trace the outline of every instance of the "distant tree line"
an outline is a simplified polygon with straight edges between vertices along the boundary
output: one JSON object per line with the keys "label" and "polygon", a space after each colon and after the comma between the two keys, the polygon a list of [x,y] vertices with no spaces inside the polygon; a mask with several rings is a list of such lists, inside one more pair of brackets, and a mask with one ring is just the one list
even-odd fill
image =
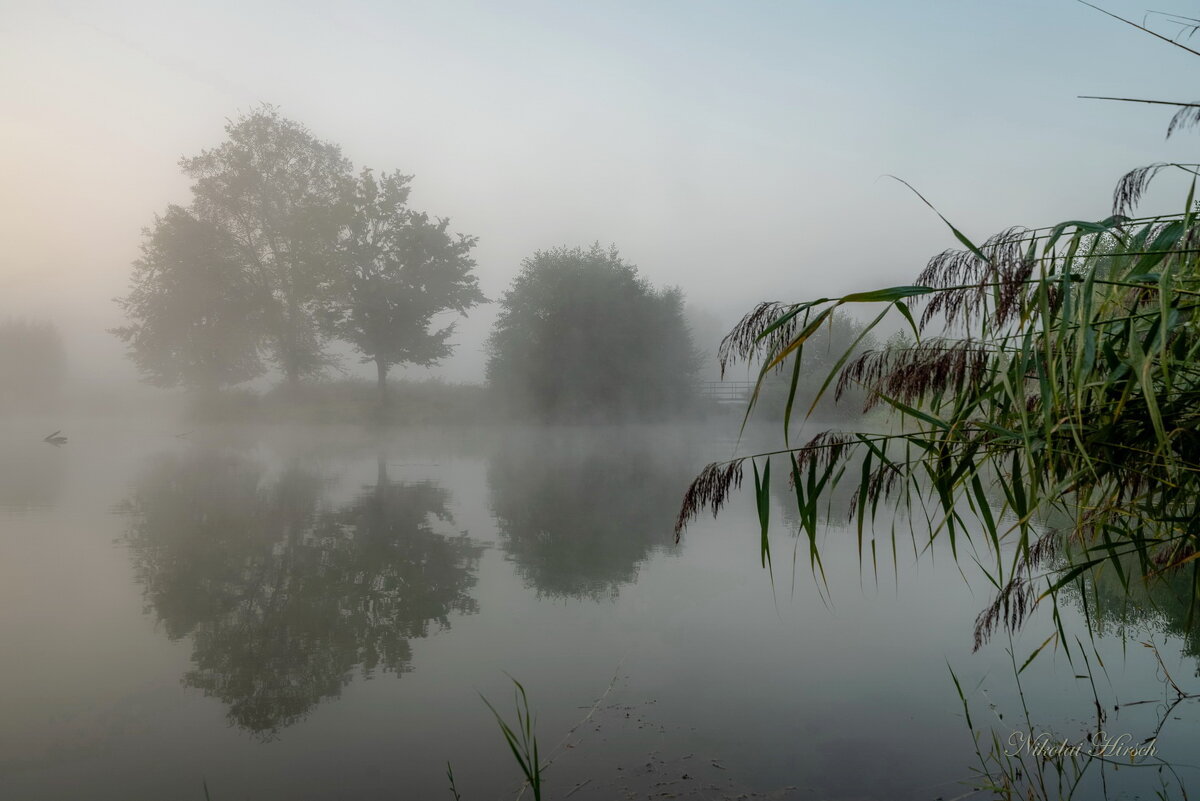
{"label": "distant tree line", "polygon": [[[317,139],[303,126],[265,106],[228,123],[223,144],[179,163],[193,185],[190,205],[172,205],[146,230],[140,258],[134,263],[129,292],[118,300],[128,324],[114,329],[145,380],[160,387],[186,387],[206,394],[256,378],[275,368],[291,386],[336,364],[329,347],[336,340],[347,343],[376,368],[381,405],[388,405],[387,374],[396,364],[434,365],[451,353],[453,325],[436,323],[442,312],[463,313],[486,300],[479,287],[472,254],[476,238],[449,232],[449,222],[409,208],[410,175],[354,169],[337,146]],[[496,393],[514,411],[544,419],[621,418],[655,415],[680,409],[693,400],[698,360],[683,314],[682,291],[654,288],[615,250],[596,246],[539,251],[524,261],[522,270],[500,302],[501,314],[488,343],[487,379]]]}
{"label": "distant tree line", "polygon": [[62,339],[56,327],[49,322],[9,319],[0,323],[0,408],[22,408],[40,405],[56,400],[60,396],[66,369],[66,357]]}

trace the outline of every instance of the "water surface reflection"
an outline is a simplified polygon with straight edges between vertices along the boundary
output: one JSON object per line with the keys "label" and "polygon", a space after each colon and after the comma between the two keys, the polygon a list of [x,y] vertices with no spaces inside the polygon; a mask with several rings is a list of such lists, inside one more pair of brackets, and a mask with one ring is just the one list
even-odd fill
{"label": "water surface reflection", "polygon": [[409,671],[412,654],[410,641],[449,626],[451,613],[472,614],[479,608],[471,593],[482,548],[450,529],[449,491],[431,482],[400,483],[389,480],[384,459],[379,459],[377,480],[345,505],[323,503],[327,482],[314,470],[296,464],[274,472],[253,458],[231,450],[198,450],[153,457],[123,508],[131,520],[127,540],[146,601],[171,639],[191,638],[194,664],[183,682],[225,702],[230,722],[266,738],[304,718],[318,702],[337,696],[356,674]]}
{"label": "water surface reflection", "polygon": [[[879,541],[899,535],[898,569],[881,549],[879,574],[859,558],[857,534],[837,509],[817,522],[828,592],[807,564],[807,538],[777,537],[774,579],[761,567],[754,499],[743,492],[720,519],[699,518],[676,547],[671,528],[681,493],[701,465],[727,455],[731,441],[683,427],[425,432],[336,428],[204,429],[181,441],[173,428],[89,429],[72,423],[70,445],[42,452],[54,470],[28,485],[38,501],[0,519],[1,672],[10,686],[0,727],[0,797],[105,799],[202,797],[203,777],[214,798],[302,799],[446,796],[445,762],[451,760],[464,797],[493,796],[517,775],[480,692],[511,713],[509,673],[528,687],[545,748],[567,741],[553,767],[551,794],[583,801],[673,793],[680,798],[948,798],[961,795],[977,757],[947,665],[960,677],[980,736],[1005,738],[1026,723],[1076,741],[1094,727],[1092,685],[1100,688],[1106,731],[1151,735],[1168,711],[1158,748],[1180,773],[1199,732],[1192,702],[1175,706],[1154,654],[1135,641],[1151,637],[1173,679],[1192,692],[1197,640],[1182,608],[1163,612],[1149,631],[1131,624],[1152,619],[1146,610],[1100,616],[1101,635],[1090,641],[1078,609],[1063,608],[1075,664],[1050,646],[1013,683],[1012,672],[1052,632],[1053,620],[1034,620],[1020,636],[971,654],[973,616],[989,598],[986,581],[968,588],[948,550],[910,545],[909,521],[879,514]],[[794,500],[781,476],[771,521],[793,523]],[[1119,795],[1150,774],[1121,770]],[[575,728],[614,679],[618,680],[586,726]],[[1087,594],[1117,597],[1117,586],[1087,584]],[[1101,797],[1092,783],[1075,797]]]}
{"label": "water surface reflection", "polygon": [[525,582],[541,596],[596,599],[616,597],[622,586],[635,582],[640,565],[654,552],[675,553],[672,530],[682,493],[695,469],[695,461],[688,458],[686,443],[673,444],[637,436],[637,432],[623,431],[600,437],[593,431],[553,430],[513,437],[494,452],[487,469],[491,506],[504,549]]}
{"label": "water surface reflection", "polygon": [[67,455],[49,444],[31,436],[23,438],[6,438],[0,450],[0,513],[25,514],[36,509],[54,506],[65,479]]}

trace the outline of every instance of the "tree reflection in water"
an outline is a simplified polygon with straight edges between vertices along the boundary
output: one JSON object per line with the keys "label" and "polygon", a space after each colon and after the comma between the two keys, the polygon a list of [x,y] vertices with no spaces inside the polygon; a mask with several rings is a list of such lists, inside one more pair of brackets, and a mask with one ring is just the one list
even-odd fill
{"label": "tree reflection in water", "polygon": [[147,602],[171,639],[192,638],[194,665],[183,682],[225,702],[231,722],[268,739],[305,716],[320,701],[339,695],[357,672],[366,677],[378,670],[399,673],[411,670],[411,640],[450,626],[450,613],[473,614],[479,607],[468,591],[474,586],[481,548],[463,536],[447,536],[434,530],[435,520],[449,525],[448,491],[430,482],[394,483],[388,480],[385,461],[379,460],[377,482],[348,504],[328,509],[320,503],[325,483],[313,471],[293,466],[272,477],[263,466],[235,452],[199,451],[156,458],[122,508],[132,518],[127,539]]}
{"label": "tree reflection in water", "polygon": [[605,436],[585,431],[551,431],[533,433],[507,443],[491,458],[488,469],[491,504],[505,551],[526,583],[545,596],[599,599],[616,596],[622,586],[635,581],[640,565],[656,550],[673,551],[675,547],[672,528],[682,488],[688,484],[688,471],[695,469],[684,448],[665,446],[660,438],[653,441],[637,438],[636,431]]}

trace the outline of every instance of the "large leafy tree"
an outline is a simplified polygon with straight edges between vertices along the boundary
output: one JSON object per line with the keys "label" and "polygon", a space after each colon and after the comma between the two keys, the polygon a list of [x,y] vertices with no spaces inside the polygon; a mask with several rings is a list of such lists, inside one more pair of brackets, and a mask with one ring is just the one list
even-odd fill
{"label": "large leafy tree", "polygon": [[447,219],[435,219],[407,208],[410,176],[384,172],[378,178],[369,170],[363,170],[356,183],[349,232],[345,246],[346,268],[342,315],[337,331],[363,354],[363,359],[376,364],[381,403],[387,404],[387,374],[392,366],[406,363],[430,365],[451,354],[453,323],[435,329],[434,317],[445,312],[462,312],[485,300],[473,271],[475,263],[469,254],[477,239],[449,233]]}
{"label": "large leafy tree", "polygon": [[[119,301],[131,323],[115,332],[130,344],[133,359],[150,381],[161,385],[234,383],[256,375],[259,350],[292,382],[303,376],[317,374],[332,363],[324,347],[332,331],[334,301],[341,273],[342,241],[350,216],[351,165],[334,145],[316,139],[304,126],[281,117],[273,107],[265,106],[228,123],[225,143],[180,162],[184,173],[193,179],[193,201],[187,209],[172,207],[149,233],[144,256],[135,266],[129,295]],[[236,320],[233,347],[213,346],[219,324]],[[254,348],[245,341],[254,333]]]}
{"label": "large leafy tree", "polygon": [[488,381],[514,404],[528,412],[544,418],[561,419],[596,416],[606,418],[653,415],[680,408],[691,400],[698,363],[683,313],[683,294],[676,289],[656,290],[613,248],[606,250],[596,245],[588,249],[564,247],[538,252],[524,261],[522,270],[501,300],[502,309],[489,341]]}
{"label": "large leafy tree", "polygon": [[166,387],[181,385],[208,391],[254,378],[265,370],[258,351],[264,310],[252,273],[246,270],[235,243],[222,228],[202,220],[180,206],[172,206],[147,230],[141,258],[134,263],[130,294],[117,301],[131,322],[112,331],[129,345],[131,358],[149,383]]}
{"label": "large leafy tree", "polygon": [[281,117],[273,107],[265,106],[226,125],[227,139],[222,145],[180,162],[185,173],[193,179],[193,210],[198,218],[223,230],[236,247],[242,265],[263,306],[263,328],[268,354],[290,381],[320,372],[331,363],[323,348],[329,333],[329,310],[337,284],[340,262],[340,238],[349,218],[348,192],[353,179],[350,163],[337,146],[315,138],[304,126]]}

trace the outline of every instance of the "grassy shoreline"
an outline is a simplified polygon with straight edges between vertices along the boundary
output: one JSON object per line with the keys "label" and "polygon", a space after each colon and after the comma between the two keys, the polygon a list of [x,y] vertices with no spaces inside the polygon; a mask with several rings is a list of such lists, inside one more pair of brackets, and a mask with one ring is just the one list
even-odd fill
{"label": "grassy shoreline", "polygon": [[744,411],[740,406],[720,403],[698,396],[683,408],[665,409],[656,415],[622,415],[618,413],[578,419],[541,420],[517,407],[485,384],[452,382],[434,378],[389,381],[387,405],[381,407],[378,386],[374,381],[363,379],[344,379],[303,383],[293,386],[282,384],[262,390],[237,388],[186,398],[185,415],[190,421],[202,423],[235,422],[239,423],[344,424],[368,423],[404,426],[451,425],[460,426],[529,422],[548,424],[594,423],[628,423],[706,420],[716,417],[741,417]]}

